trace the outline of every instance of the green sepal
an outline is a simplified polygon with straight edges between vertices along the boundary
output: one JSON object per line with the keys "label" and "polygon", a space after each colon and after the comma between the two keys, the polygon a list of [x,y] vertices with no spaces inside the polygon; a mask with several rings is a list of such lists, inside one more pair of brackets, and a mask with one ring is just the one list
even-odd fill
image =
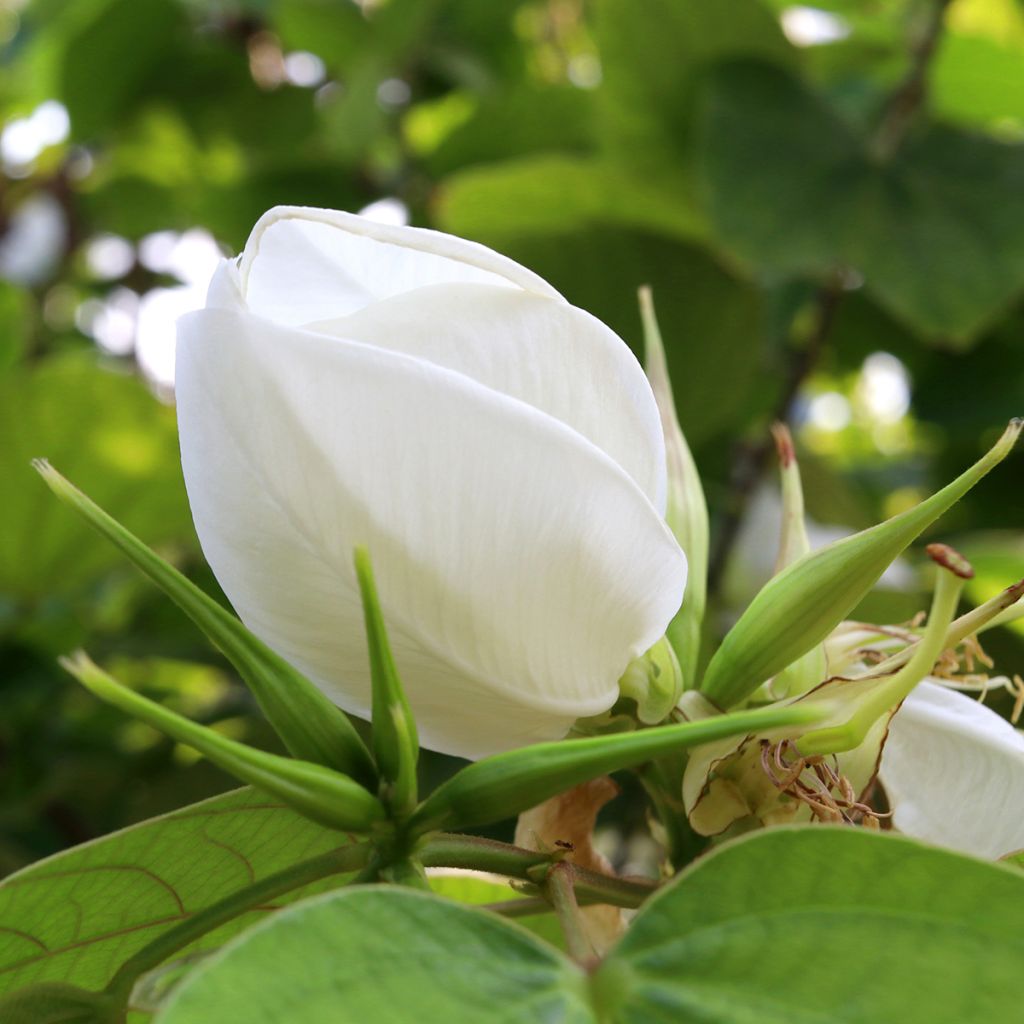
{"label": "green sepal", "polygon": [[663,637],[644,654],[632,661],[618,682],[621,696],[633,700],[636,705],[636,716],[643,724],[654,725],[663,722],[676,706],[683,692],[684,682],[675,652],[667,637]]}
{"label": "green sepal", "polygon": [[326,827],[345,831],[368,832],[385,819],[385,809],[378,799],[351,778],[321,765],[265,752],[226,738],[213,730],[190,721],[122,685],[92,662],[84,652],[77,652],[73,657],[61,659],[61,665],[96,696],[198,751],[227,772],[281,800],[309,819]]}
{"label": "green sepal", "polygon": [[337,769],[368,785],[376,784],[376,771],[367,748],[346,715],[291,665],[260,641],[237,619],[100,508],[44,460],[35,460],[33,464],[53,493],[116,546],[185,612],[235,667],[290,753],[298,758]]}
{"label": "green sepal", "polygon": [[403,817],[412,811],[417,802],[417,765],[419,749],[415,720],[403,690],[394,661],[380,604],[369,553],[365,547],[356,547],[354,554],[354,563],[362,600],[372,679],[372,744],[381,778],[379,795],[395,816]]}
{"label": "green sepal", "polygon": [[1022,421],[1014,419],[990,451],[954,481],[919,505],[878,525],[804,556],[766,583],[727,635],[711,661],[699,690],[719,707],[727,708],[746,698],[768,679],[782,671],[821,642],[851,612],[889,566],[916,537],[968,491],[1010,452],[1021,430]]}
{"label": "green sepal", "polygon": [[[806,526],[805,508],[801,475],[791,434],[785,423],[777,422],[772,427],[780,465],[782,509],[782,518],[779,547],[775,568],[776,575],[809,553],[811,548]],[[772,696],[777,699],[805,693],[825,680],[827,669],[827,661],[823,644],[817,644],[776,676],[770,685]]]}
{"label": "green sepal", "polygon": [[828,710],[794,705],[739,712],[702,721],[668,725],[627,733],[543,743],[495,755],[468,765],[431,794],[410,819],[410,830],[420,834],[439,828],[449,829],[483,825],[509,818],[587,780],[719,739],[785,726],[819,722]]}
{"label": "green sepal", "polygon": [[4,1024],[117,1024],[124,1020],[124,1007],[106,993],[91,992],[62,982],[43,982],[20,989],[0,999],[0,1021]]}
{"label": "green sepal", "polygon": [[649,287],[640,288],[639,299],[644,331],[645,369],[659,410],[665,442],[668,490],[665,519],[687,558],[687,583],[682,605],[666,629],[666,636],[677,657],[685,687],[695,687],[702,628],[706,605],[709,534],[709,520],[702,484],[693,457],[678,420],[664,347]]}

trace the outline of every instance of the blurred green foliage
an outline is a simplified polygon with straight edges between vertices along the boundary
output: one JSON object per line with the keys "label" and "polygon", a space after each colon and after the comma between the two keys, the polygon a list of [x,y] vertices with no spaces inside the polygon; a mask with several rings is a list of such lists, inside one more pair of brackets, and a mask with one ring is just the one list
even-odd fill
{"label": "blurred green foliage", "polygon": [[[258,743],[272,742],[243,690],[186,621],[50,497],[27,463],[43,455],[139,535],[217,593],[197,550],[178,469],[167,349],[173,316],[200,301],[213,242],[234,253],[261,212],[278,202],[358,210],[385,199],[384,213],[475,238],[527,264],[638,345],[637,286],[654,286],[683,425],[705,478],[718,546],[716,605],[745,600],[775,558],[766,425],[784,415],[796,424],[812,518],[827,527],[860,527],[902,508],[974,459],[1010,416],[1024,413],[1024,5],[1017,0],[821,0],[812,7],[766,0],[208,0],[0,0],[0,669],[0,872],[82,839],[224,789],[224,776],[76,690],[55,666],[55,656],[83,642],[99,657],[118,658],[118,674],[196,718]],[[1011,582],[1023,571],[1018,453],[940,524],[940,533],[979,559],[975,599]],[[904,620],[921,604],[914,568],[870,600],[863,614]],[[992,638],[991,651],[1011,670],[1022,665],[1020,636]]]}

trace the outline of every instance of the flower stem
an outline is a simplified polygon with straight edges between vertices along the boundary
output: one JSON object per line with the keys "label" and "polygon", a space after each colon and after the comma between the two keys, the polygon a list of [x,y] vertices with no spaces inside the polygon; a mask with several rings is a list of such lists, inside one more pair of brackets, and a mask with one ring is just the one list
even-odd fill
{"label": "flower stem", "polygon": [[552,866],[543,885],[544,894],[553,907],[558,918],[566,941],[566,947],[569,954],[576,962],[585,967],[591,965],[595,959],[595,951],[587,936],[585,926],[577,900],[574,884],[574,866],[564,861]]}
{"label": "flower stem", "polygon": [[[447,833],[436,833],[417,854],[424,867],[455,867],[486,871],[528,881],[535,880],[529,869],[552,862],[551,854],[526,850],[515,846],[480,837]],[[620,907],[637,908],[657,889],[656,883],[647,879],[613,877],[574,867],[575,889],[581,899],[589,903],[602,903]]]}

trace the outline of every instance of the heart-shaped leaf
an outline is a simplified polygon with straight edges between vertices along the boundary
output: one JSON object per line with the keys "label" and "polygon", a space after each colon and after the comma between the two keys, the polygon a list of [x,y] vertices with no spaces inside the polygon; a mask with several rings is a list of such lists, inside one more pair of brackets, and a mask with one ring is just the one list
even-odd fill
{"label": "heart-shaped leaf", "polygon": [[[314,824],[279,803],[247,788],[208,800],[116,833],[29,866],[0,883],[0,995],[39,982],[59,982],[95,989],[103,988],[120,965],[149,942],[225,896],[300,861],[336,849],[346,838]],[[270,908],[266,906],[208,935],[197,948],[216,946]],[[296,892],[296,898],[339,882],[337,877]]]}
{"label": "heart-shaped leaf", "polygon": [[688,1021],[727,1024],[856,1024],[883,1021],[919,1021],[934,1024],[1013,1020],[1019,1011],[1019,971],[1024,945],[1019,925],[1024,901],[1024,877],[1017,870],[930,848],[904,838],[844,828],[816,827],[766,830],[725,846],[693,865],[642,910],[621,942],[592,975],[509,921],[426,894],[381,887],[350,889],[304,901],[241,935],[187,979],[156,1020],[161,1024],[322,1024],[407,1024],[472,1024],[496,1019],[508,1024],[649,1024]]}

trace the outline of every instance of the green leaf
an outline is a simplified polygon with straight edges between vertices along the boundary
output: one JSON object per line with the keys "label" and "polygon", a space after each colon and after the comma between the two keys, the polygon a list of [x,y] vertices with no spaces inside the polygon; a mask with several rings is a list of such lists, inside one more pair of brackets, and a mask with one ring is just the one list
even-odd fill
{"label": "green leaf", "polygon": [[34,325],[35,310],[28,289],[0,280],[0,373],[5,372],[20,361],[28,346],[31,330]]}
{"label": "green leaf", "polygon": [[92,4],[91,19],[66,40],[60,87],[61,97],[70,115],[75,140],[87,140],[107,132],[126,115],[178,41],[188,31],[183,9],[172,0],[148,0],[144,5],[132,0],[112,0],[99,6]]}
{"label": "green leaf", "polygon": [[88,991],[57,982],[48,982],[25,989],[0,998],[0,1019],[6,1024],[119,1024],[123,1017],[115,1001],[101,994]]}
{"label": "green leaf", "polygon": [[[436,894],[459,903],[470,905],[509,903],[526,899],[525,895],[512,888],[505,879],[475,871],[435,868],[426,873],[430,890]],[[531,914],[516,914],[515,918],[520,925],[558,948],[564,948],[564,936],[558,920],[550,906]]]}
{"label": "green leaf", "polygon": [[298,758],[337,769],[371,785],[377,777],[369,753],[346,715],[295,669],[248,631],[242,623],[147,547],[46,462],[37,460],[34,465],[54,494],[115,545],[192,619],[238,670],[290,752]]}
{"label": "green leaf", "polygon": [[564,956],[519,927],[488,914],[421,893],[398,889],[358,888],[308,901],[276,916],[267,925],[251,930],[184,983],[157,1019],[162,1024],[282,1024],[363,1024],[372,1020],[376,1024],[472,1024],[500,1018],[503,1024],[533,1024],[538,1021],[580,1024],[591,1022],[583,976]]}
{"label": "green leaf", "polygon": [[410,828],[421,833],[439,828],[460,828],[487,824],[513,816],[591,778],[630,767],[714,740],[790,724],[815,721],[821,712],[800,707],[762,709],[690,722],[604,736],[542,743],[485,758],[467,766],[432,793],[411,818]]}
{"label": "green leaf", "polygon": [[702,216],[674,176],[634,175],[608,161],[566,155],[546,154],[471,168],[450,176],[445,182],[438,214],[447,231],[469,237],[498,233],[531,233],[550,234],[602,223],[651,229],[684,239],[701,238],[706,232]]}
{"label": "green leaf", "polygon": [[1024,48],[1019,44],[1011,45],[981,36],[946,32],[929,74],[929,98],[934,109],[945,120],[970,126],[980,125],[995,128],[1011,119],[1019,124],[1024,118],[1024,78],[1019,74]]}
{"label": "green leaf", "polygon": [[569,1024],[649,1024],[661,1021],[728,1021],[732,1024],[910,1021],[938,1024],[1014,1020],[1019,1008],[1019,965],[1024,948],[1019,926],[1024,880],[1018,871],[926,847],[904,838],[852,829],[815,826],[760,831],[700,859],[643,907],[624,937],[592,976],[508,921],[418,892],[376,888],[351,889],[302,902],[239,937],[185,981],[156,1020],[161,1024],[233,1024],[408,1023],[467,1024],[496,1019],[515,1024],[541,1020]]}
{"label": "green leaf", "polygon": [[710,61],[741,57],[755,57],[789,66],[795,54],[783,35],[776,18],[759,0],[647,0],[642,18],[630,0],[599,0],[596,6],[595,23],[602,70],[602,84],[599,94],[602,136],[606,151],[625,164],[645,168],[676,164],[688,153],[693,122],[696,80],[705,65]]}
{"label": "green leaf", "polygon": [[[445,107],[437,103],[411,113],[405,123],[406,134],[420,139],[427,168],[434,177],[442,180],[476,166],[495,165],[497,169],[531,166],[534,158],[539,162],[550,161],[557,168],[562,159],[570,167],[577,157],[569,155],[591,150],[593,143],[593,94],[568,83],[538,83],[527,80],[508,84],[499,91],[449,93],[445,99],[458,98]],[[438,137],[433,152],[429,152],[432,132]],[[558,178],[552,183],[560,191]]]}
{"label": "green leaf", "polygon": [[362,600],[371,669],[373,745],[378,767],[382,776],[382,797],[394,813],[404,817],[415,807],[417,800],[417,764],[419,749],[415,720],[405,695],[392,654],[374,577],[369,552],[364,547],[357,547],[353,558]]}
{"label": "green leaf", "polygon": [[[155,818],[34,864],[0,882],[0,995],[33,984],[56,981],[96,990],[105,986],[120,965],[154,939],[229,894],[296,863],[353,841],[312,823],[284,805],[250,789],[243,789]],[[214,948],[271,909],[267,906],[209,934],[191,949]],[[339,884],[330,879],[275,901],[275,905]]]}
{"label": "green leaf", "polygon": [[732,1024],[911,1021],[932,1024],[1015,1020],[1020,1010],[1019,982],[1024,940],[1020,926],[1024,879],[1015,871],[892,836],[851,829],[816,826],[803,829],[775,828],[726,845],[697,862],[646,905],[593,980],[603,1019],[618,1024],[649,1024],[653,1021],[728,1021]]}
{"label": "green leaf", "polygon": [[62,666],[96,696],[198,751],[227,772],[285,802],[310,819],[329,828],[367,832],[386,816],[379,800],[351,778],[321,765],[262,751],[225,737],[212,729],[195,723],[123,686],[89,660],[82,651],[72,657],[60,659]]}
{"label": "green leaf", "polygon": [[763,683],[798,660],[820,642],[853,610],[899,554],[1010,452],[1021,431],[1022,421],[1014,420],[989,452],[948,485],[918,505],[884,522],[808,554],[778,574],[763,587],[726,636],[708,666],[699,690],[719,707],[727,708],[746,698]]}
{"label": "green leaf", "polygon": [[765,65],[737,63],[723,66],[711,75],[703,96],[700,135],[700,178],[708,214],[722,243],[743,260],[770,274],[827,272],[838,264],[850,265],[864,274],[866,290],[894,315],[922,335],[967,344],[1013,301],[1024,287],[1024,202],[1019,184],[1024,173],[1024,146],[936,127],[909,138],[893,159],[883,163],[871,153],[871,139],[844,122],[837,112],[783,71]]}
{"label": "green leaf", "polygon": [[110,508],[149,543],[179,541],[193,536],[180,470],[173,412],[156,401],[136,378],[102,370],[91,354],[76,352],[13,368],[0,376],[0,472],[4,500],[0,504],[0,591],[29,603],[78,591],[120,561],[113,550],[87,536],[86,532],[40,488],[29,465],[33,457],[46,456],[75,467],[76,474]]}

